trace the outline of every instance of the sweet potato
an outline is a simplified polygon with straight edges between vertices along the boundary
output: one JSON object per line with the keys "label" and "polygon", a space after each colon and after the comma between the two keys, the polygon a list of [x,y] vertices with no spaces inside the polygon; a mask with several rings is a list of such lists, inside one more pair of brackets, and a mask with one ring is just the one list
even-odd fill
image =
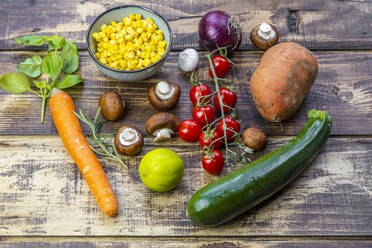
{"label": "sweet potato", "polygon": [[296,43],[290,42],[283,42],[267,50],[264,54],[258,67],[255,71],[250,82],[250,87],[254,102],[260,114],[266,119],[273,122],[279,122],[291,118],[297,110],[306,95],[310,89],[316,78],[318,70],[318,65],[317,61],[310,51],[304,47]]}

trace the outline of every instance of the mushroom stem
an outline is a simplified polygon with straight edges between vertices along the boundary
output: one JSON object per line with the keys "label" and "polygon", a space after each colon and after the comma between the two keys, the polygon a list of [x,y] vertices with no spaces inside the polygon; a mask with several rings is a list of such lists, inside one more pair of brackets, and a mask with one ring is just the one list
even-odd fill
{"label": "mushroom stem", "polygon": [[120,133],[119,138],[120,144],[124,146],[129,146],[137,142],[139,138],[137,133],[136,130],[135,130],[131,128],[126,128]]}
{"label": "mushroom stem", "polygon": [[155,94],[162,100],[166,100],[171,98],[173,94],[175,88],[168,83],[164,81],[160,81],[156,86],[155,90]]}
{"label": "mushroom stem", "polygon": [[156,142],[169,139],[171,138],[171,134],[175,133],[170,129],[168,128],[162,128],[160,129],[155,131],[153,135],[155,136],[154,141]]}
{"label": "mushroom stem", "polygon": [[245,152],[248,153],[253,154],[253,153],[255,150],[247,146],[245,146],[244,149]]}
{"label": "mushroom stem", "polygon": [[261,39],[269,40],[275,35],[275,31],[272,28],[270,24],[264,22],[259,26],[258,33],[259,37],[263,38]]}

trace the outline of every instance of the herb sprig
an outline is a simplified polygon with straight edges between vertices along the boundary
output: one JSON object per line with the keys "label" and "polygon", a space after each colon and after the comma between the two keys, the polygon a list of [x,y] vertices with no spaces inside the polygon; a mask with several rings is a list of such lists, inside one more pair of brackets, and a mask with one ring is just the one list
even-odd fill
{"label": "herb sprig", "polygon": [[[64,37],[57,35],[51,36],[23,36],[25,37],[15,39],[19,45],[30,46],[41,46],[48,42],[48,48],[47,55],[43,57],[36,55],[26,59],[18,65],[17,69],[18,73],[6,73],[0,77],[0,87],[9,92],[18,94],[28,91],[33,93],[42,98],[41,117],[41,123],[45,122],[44,121],[46,101],[50,96],[53,88],[63,89],[71,87],[83,81],[83,79],[78,75],[72,75],[78,68],[78,62],[79,54],[76,45],[70,41],[66,41]],[[60,75],[63,70],[64,75],[60,76]],[[31,78],[32,83],[29,82]]]}
{"label": "herb sprig", "polygon": [[83,133],[87,139],[97,146],[101,150],[99,150],[92,145],[90,145],[91,149],[98,155],[104,159],[115,161],[119,163],[125,167],[128,168],[121,158],[115,146],[116,145],[107,146],[105,142],[115,134],[114,133],[104,136],[98,135],[99,131],[103,124],[107,122],[105,119],[98,122],[98,118],[100,111],[100,107],[99,107],[93,119],[90,119],[80,108],[79,113],[73,112],[81,121],[89,126],[93,135],[89,136]]}

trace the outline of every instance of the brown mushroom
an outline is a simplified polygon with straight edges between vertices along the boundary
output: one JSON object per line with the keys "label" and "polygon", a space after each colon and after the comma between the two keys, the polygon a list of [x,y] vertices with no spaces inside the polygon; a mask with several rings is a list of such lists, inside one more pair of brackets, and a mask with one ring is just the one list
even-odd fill
{"label": "brown mushroom", "polygon": [[173,82],[168,83],[164,81],[160,81],[155,85],[150,87],[148,93],[148,97],[150,102],[153,107],[159,110],[168,110],[176,106],[179,100],[180,94],[180,87],[175,83],[171,83]]}
{"label": "brown mushroom", "polygon": [[141,150],[144,144],[144,139],[142,134],[138,128],[132,125],[124,125],[116,132],[114,143],[117,150],[119,152],[126,155],[133,156],[138,154]]}
{"label": "brown mushroom", "polygon": [[277,28],[274,26],[270,24],[264,22],[254,28],[253,29],[250,34],[250,38],[253,44],[258,48],[264,50],[266,50],[278,43],[279,35]]}
{"label": "brown mushroom", "polygon": [[118,93],[114,91],[110,91],[105,93],[100,97],[98,106],[101,108],[101,113],[104,118],[110,121],[116,121],[122,118],[124,114],[125,106],[125,104]]}
{"label": "brown mushroom", "polygon": [[154,141],[156,142],[165,140],[170,139],[171,135],[178,131],[179,126],[179,122],[176,116],[172,114],[163,112],[152,115],[148,120],[147,119],[145,126],[148,133],[153,135],[155,136]]}
{"label": "brown mushroom", "polygon": [[247,147],[248,148],[252,150],[256,150],[258,151],[262,150],[266,147],[267,141],[267,139],[265,133],[261,130],[257,128],[252,128],[254,127],[244,130],[244,131],[242,134],[242,138],[243,142]]}

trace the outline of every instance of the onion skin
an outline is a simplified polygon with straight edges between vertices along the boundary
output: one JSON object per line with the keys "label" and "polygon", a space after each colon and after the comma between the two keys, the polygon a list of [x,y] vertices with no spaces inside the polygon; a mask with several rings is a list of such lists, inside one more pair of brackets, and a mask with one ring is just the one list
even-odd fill
{"label": "onion skin", "polygon": [[223,11],[218,10],[209,12],[200,19],[199,26],[199,43],[201,47],[207,49],[211,51],[223,47],[229,47],[228,51],[233,51],[237,49],[241,44],[242,36],[240,25],[237,20],[229,15]]}

